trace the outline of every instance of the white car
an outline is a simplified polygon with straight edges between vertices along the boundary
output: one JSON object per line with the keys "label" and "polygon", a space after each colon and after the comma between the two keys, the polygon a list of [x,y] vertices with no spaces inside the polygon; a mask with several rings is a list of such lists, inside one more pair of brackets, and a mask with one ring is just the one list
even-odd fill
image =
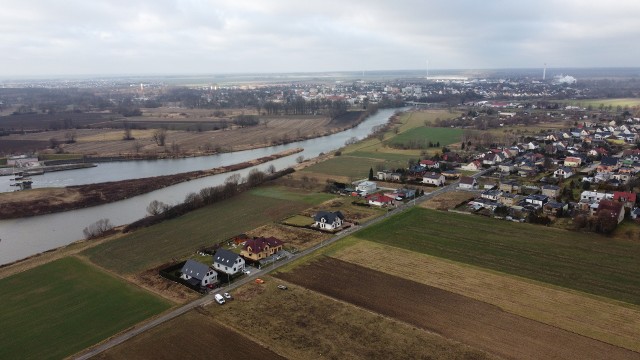
{"label": "white car", "polygon": [[223,294],[223,295],[225,299],[232,299],[232,297],[230,293],[226,292]]}
{"label": "white car", "polygon": [[222,295],[219,294],[215,294],[214,297],[215,301],[219,304],[222,305],[225,303],[225,300]]}
{"label": "white car", "polygon": [[250,273],[250,270],[244,269],[242,272],[247,275],[250,275],[251,271]]}

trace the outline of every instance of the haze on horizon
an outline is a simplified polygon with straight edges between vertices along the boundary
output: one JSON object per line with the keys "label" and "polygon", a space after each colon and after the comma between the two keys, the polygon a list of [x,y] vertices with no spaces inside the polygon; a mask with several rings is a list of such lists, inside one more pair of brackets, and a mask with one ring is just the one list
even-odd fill
{"label": "haze on horizon", "polygon": [[266,1],[258,0],[236,1],[198,0],[136,1],[112,0],[80,1],[5,0],[0,15],[0,77],[55,75],[183,74],[311,72],[422,69],[427,68],[444,69],[541,68],[545,62],[551,67],[637,67],[640,56],[640,25],[640,0],[595,1],[591,0],[487,1],[464,0],[440,1],[401,0],[397,1]]}

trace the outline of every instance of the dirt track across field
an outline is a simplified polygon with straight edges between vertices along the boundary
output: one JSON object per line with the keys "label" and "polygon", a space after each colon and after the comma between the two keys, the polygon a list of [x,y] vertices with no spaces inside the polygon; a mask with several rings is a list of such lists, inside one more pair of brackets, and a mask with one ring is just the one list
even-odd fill
{"label": "dirt track across field", "polygon": [[[624,349],[506,312],[495,306],[460,295],[373,270],[332,258],[324,258],[286,273],[276,275],[285,280],[338,299],[437,333],[443,336],[509,359],[640,359],[640,353]],[[403,266],[401,259],[398,259],[398,266]]]}

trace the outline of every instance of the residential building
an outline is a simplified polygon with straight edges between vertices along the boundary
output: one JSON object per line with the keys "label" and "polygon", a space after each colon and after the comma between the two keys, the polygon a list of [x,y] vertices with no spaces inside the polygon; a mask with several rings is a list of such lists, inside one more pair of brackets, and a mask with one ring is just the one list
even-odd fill
{"label": "residential building", "polygon": [[618,224],[624,220],[625,211],[623,203],[609,200],[602,200],[599,204],[596,213],[596,215],[603,211],[609,211],[612,218],[616,219]]}
{"label": "residential building", "polygon": [[432,173],[427,173],[423,175],[423,181],[421,181],[425,184],[437,186],[443,186],[445,183],[445,176],[440,173],[430,172]]}
{"label": "residential building", "polygon": [[268,257],[282,250],[284,243],[280,240],[274,237],[258,237],[246,241],[240,254],[243,257],[250,260],[257,261]]}
{"label": "residential building", "polygon": [[206,286],[217,282],[217,273],[206,265],[191,259],[188,259],[185,263],[181,269],[181,279],[186,280],[190,284],[194,286]]}
{"label": "residential building", "polygon": [[334,230],[341,227],[344,221],[344,215],[340,211],[332,212],[324,211],[320,211],[314,215],[314,222],[315,220],[314,226],[320,229],[329,230]]}
{"label": "residential building", "polygon": [[225,249],[218,249],[213,256],[213,261],[214,269],[222,272],[228,275],[234,275],[240,273],[244,270],[245,265],[245,261],[240,255]]}
{"label": "residential building", "polygon": [[474,177],[463,176],[460,180],[458,186],[458,188],[468,190],[477,189],[478,185],[477,181]]}

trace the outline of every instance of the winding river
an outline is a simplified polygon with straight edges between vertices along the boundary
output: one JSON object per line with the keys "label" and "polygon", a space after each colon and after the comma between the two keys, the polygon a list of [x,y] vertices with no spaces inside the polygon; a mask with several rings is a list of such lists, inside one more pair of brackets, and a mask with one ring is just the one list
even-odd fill
{"label": "winding river", "polygon": [[[117,202],[78,210],[26,218],[0,221],[0,264],[4,264],[71,243],[83,237],[82,230],[88,225],[102,218],[108,218],[115,225],[123,225],[144,217],[147,205],[153,200],[158,200],[171,205],[183,201],[186,195],[206,187],[222,184],[226,178],[236,173],[246,177],[252,167],[235,172],[221,174],[190,181]],[[295,164],[295,159],[301,155],[308,159],[342,147],[348,139],[354,137],[361,139],[367,136],[376,125],[384,124],[399,109],[382,109],[354,128],[328,136],[271,147],[193,158],[103,163],[93,168],[48,173],[33,177],[35,187],[57,187],[164,175],[211,168],[229,165],[265,156],[291,148],[304,148],[303,152],[262,164],[255,167],[264,171],[271,163],[279,170]],[[9,177],[0,177],[0,192],[9,191]]]}

